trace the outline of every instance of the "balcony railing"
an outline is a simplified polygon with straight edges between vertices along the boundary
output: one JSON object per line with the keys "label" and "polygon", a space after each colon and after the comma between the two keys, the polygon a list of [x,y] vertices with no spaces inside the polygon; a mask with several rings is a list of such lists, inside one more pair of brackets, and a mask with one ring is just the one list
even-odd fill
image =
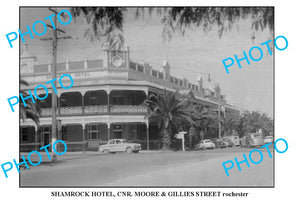
{"label": "balcony railing", "polygon": [[51,108],[44,108],[42,109],[41,110],[41,116],[44,117],[50,117],[52,114]]}
{"label": "balcony railing", "polygon": [[76,106],[78,107],[61,107],[60,110],[60,114],[63,115],[78,115],[83,114],[83,108],[80,106]]}
{"label": "balcony railing", "polygon": [[[59,112],[58,114],[62,116],[83,115],[107,114],[143,114],[147,113],[147,107],[142,105],[113,105],[109,107],[106,105],[97,105],[93,106],[87,106],[83,107],[79,106],[73,107],[61,107]],[[41,116],[44,117],[50,117],[52,114],[51,108],[43,108],[42,111]]]}
{"label": "balcony railing", "polygon": [[112,105],[110,109],[110,113],[134,113],[132,114],[139,113],[137,114],[142,113],[147,113],[147,107],[140,105]]}
{"label": "balcony railing", "polygon": [[98,105],[94,106],[85,106],[84,109],[84,114],[104,114],[108,113],[108,107],[105,105]]}

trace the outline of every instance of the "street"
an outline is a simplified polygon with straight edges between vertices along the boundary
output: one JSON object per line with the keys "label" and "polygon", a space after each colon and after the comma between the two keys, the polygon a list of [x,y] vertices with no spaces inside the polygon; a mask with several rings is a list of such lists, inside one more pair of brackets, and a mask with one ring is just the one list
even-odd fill
{"label": "street", "polygon": [[[252,149],[235,147],[231,148],[197,151],[178,152],[168,151],[143,151],[137,154],[118,153],[106,155],[98,152],[80,153],[68,153],[64,156],[58,156],[58,163],[43,163],[39,166],[35,167],[31,166],[28,170],[22,169],[20,175],[20,187],[42,186],[46,187],[63,186],[67,187],[88,186],[102,187],[123,186],[150,186],[154,187],[159,186],[187,187],[228,186],[256,186],[273,187],[273,158],[271,159],[265,149],[261,149],[263,156],[263,161],[259,164],[253,164],[249,161],[250,167],[248,168],[246,163],[240,164],[242,171],[239,171],[236,163],[233,169],[228,170],[230,176],[226,176],[222,163],[229,160],[234,161],[235,156],[239,161],[243,160],[243,152],[248,158],[248,154]],[[259,157],[252,154],[252,159],[259,162]]]}

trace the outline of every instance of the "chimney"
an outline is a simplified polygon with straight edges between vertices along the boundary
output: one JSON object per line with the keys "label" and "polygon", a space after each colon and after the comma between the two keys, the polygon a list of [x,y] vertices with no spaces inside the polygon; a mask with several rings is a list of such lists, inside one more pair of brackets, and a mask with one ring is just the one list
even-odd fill
{"label": "chimney", "polygon": [[199,87],[199,91],[201,91],[202,93],[203,89],[203,79],[200,73],[198,73],[197,80],[197,82]]}
{"label": "chimney", "polygon": [[161,66],[161,70],[159,70],[163,73],[164,79],[164,80],[169,81],[170,81],[170,67],[167,56],[165,56],[163,60],[163,62]]}
{"label": "chimney", "polygon": [[183,87],[186,88],[189,86],[187,85],[188,83],[186,78],[183,78]]}

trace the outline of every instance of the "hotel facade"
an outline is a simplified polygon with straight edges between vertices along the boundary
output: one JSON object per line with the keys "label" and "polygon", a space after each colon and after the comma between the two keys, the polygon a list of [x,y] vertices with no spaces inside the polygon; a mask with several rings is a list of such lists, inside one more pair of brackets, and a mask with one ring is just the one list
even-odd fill
{"label": "hotel facade", "polygon": [[[208,108],[217,109],[222,108],[226,112],[239,112],[237,108],[227,102],[218,85],[212,85],[211,79],[198,76],[197,83],[190,83],[187,79],[175,77],[171,73],[171,67],[167,58],[163,58],[159,69],[155,69],[148,63],[141,63],[131,60],[129,47],[125,46],[122,50],[116,51],[105,50],[106,56],[102,59],[95,60],[69,61],[57,64],[57,79],[64,74],[68,74],[72,76],[74,83],[70,89],[63,89],[57,83],[57,104],[58,136],[68,144],[68,151],[77,150],[83,150],[83,145],[88,150],[96,150],[101,143],[114,138],[123,138],[141,143],[144,150],[157,149],[160,138],[159,129],[156,123],[146,116],[148,109],[143,103],[151,93],[162,94],[164,90],[177,91],[181,94],[192,96],[195,102]],[[29,86],[21,85],[21,90],[33,90],[38,85],[42,84],[48,87],[49,94],[45,100],[39,101],[42,110],[39,127],[30,119],[20,120],[20,151],[31,151],[51,143],[51,108],[52,100],[51,91],[52,85],[45,82],[52,80],[52,64],[37,64],[37,58],[30,53],[27,45],[25,45],[20,55],[20,78],[28,82]],[[44,97],[45,90],[40,88],[37,93],[40,97]]]}

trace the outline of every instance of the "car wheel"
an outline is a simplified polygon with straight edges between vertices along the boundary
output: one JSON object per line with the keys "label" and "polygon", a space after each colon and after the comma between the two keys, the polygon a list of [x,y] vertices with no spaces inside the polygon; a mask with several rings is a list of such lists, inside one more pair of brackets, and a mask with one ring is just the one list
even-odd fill
{"label": "car wheel", "polygon": [[108,154],[110,153],[110,150],[109,149],[105,149],[104,151],[103,149],[103,153]]}
{"label": "car wheel", "polygon": [[127,153],[132,153],[132,148],[131,147],[127,147],[126,150]]}

